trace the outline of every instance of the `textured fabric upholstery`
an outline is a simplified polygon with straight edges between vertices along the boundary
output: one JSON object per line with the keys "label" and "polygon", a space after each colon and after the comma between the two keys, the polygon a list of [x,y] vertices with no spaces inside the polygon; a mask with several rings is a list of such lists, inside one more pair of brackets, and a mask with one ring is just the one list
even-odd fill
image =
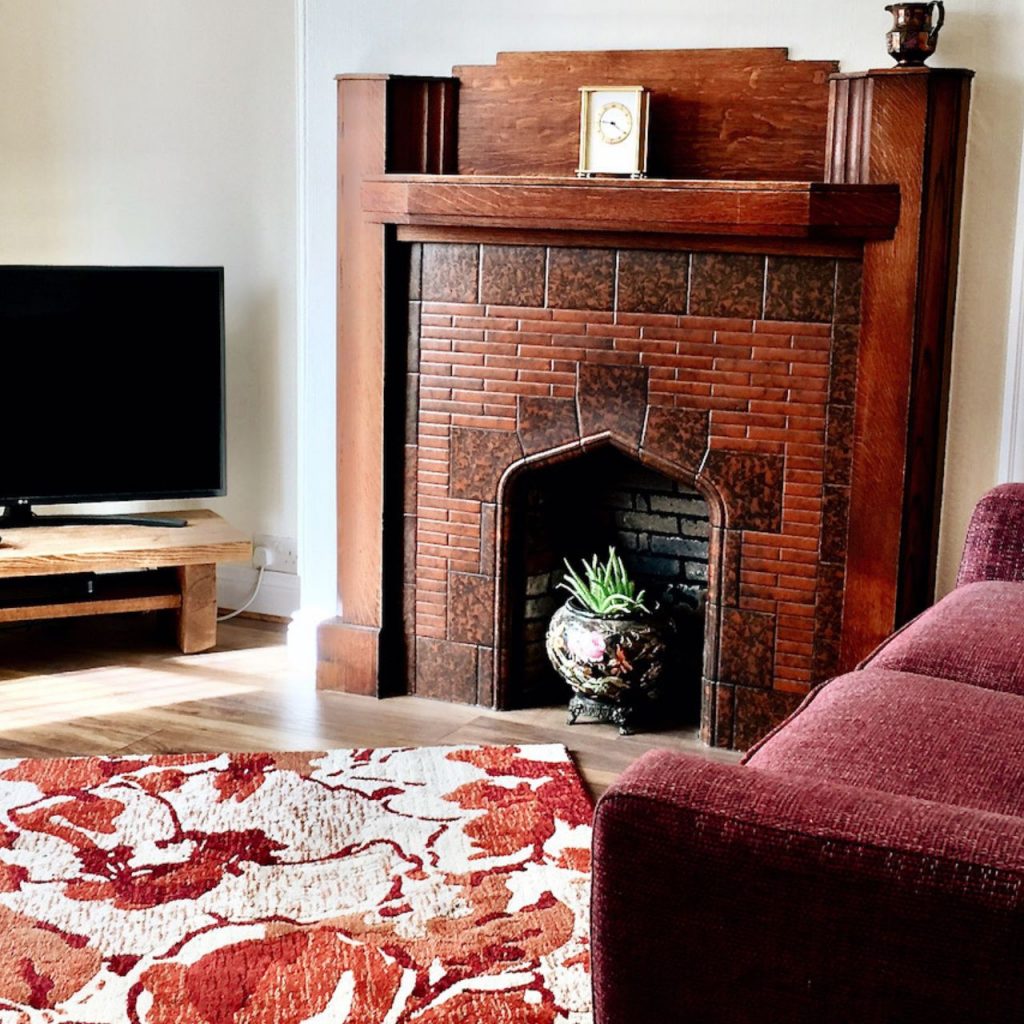
{"label": "textured fabric upholstery", "polygon": [[857,671],[824,684],[737,766],[661,751],[643,757],[608,789],[595,815],[592,934],[595,1024],[742,1024],[746,1022],[903,1024],[1024,1021],[1024,557],[1024,485],[1005,485],[985,495],[972,518],[956,591],[894,636]]}
{"label": "textured fabric upholstery", "polygon": [[957,588],[885,642],[864,664],[873,668],[882,668],[958,680],[982,687],[1024,695],[1024,585],[1004,582],[975,582]]}
{"label": "textured fabric upholstery", "polygon": [[723,764],[666,752],[651,752],[630,768],[599,802],[595,821],[593,905],[595,1024],[713,1024],[845,1022],[957,1024],[1024,1020],[1024,975],[1019,966],[1024,945],[1024,823],[1020,818],[838,783],[820,774],[800,775]]}
{"label": "textured fabric upholstery", "polygon": [[958,586],[982,580],[1024,581],[1024,484],[1004,484],[987,493],[975,507],[968,529],[964,551],[957,579]]}
{"label": "textured fabric upholstery", "polygon": [[819,690],[797,715],[748,754],[745,763],[752,769],[823,778],[835,783],[1021,817],[1019,826],[1024,832],[1024,701],[1010,694],[982,690],[950,680],[871,668],[841,676]]}

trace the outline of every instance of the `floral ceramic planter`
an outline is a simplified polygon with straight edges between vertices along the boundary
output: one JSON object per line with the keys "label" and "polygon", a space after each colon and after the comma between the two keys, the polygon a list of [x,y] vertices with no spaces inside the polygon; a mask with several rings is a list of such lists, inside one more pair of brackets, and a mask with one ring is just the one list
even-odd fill
{"label": "floral ceramic planter", "polygon": [[570,723],[581,713],[617,722],[622,732],[630,732],[630,721],[642,705],[658,697],[660,679],[667,660],[670,621],[656,614],[644,615],[602,616],[586,611],[573,599],[557,610],[551,620],[546,637],[546,650],[553,667],[572,689],[575,695],[570,705]]}

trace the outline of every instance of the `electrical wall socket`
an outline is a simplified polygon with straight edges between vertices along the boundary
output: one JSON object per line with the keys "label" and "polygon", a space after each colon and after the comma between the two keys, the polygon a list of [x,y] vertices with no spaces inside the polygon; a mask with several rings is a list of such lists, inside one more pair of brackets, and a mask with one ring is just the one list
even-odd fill
{"label": "electrical wall socket", "polygon": [[262,547],[268,549],[272,554],[272,560],[268,570],[275,572],[293,574],[297,573],[297,544],[294,538],[269,535],[255,535],[253,539],[254,548]]}

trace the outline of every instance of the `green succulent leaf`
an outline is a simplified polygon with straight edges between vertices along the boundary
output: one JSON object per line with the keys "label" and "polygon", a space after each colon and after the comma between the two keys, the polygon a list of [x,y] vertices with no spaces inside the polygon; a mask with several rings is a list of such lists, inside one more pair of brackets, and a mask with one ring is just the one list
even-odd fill
{"label": "green succulent leaf", "polygon": [[588,562],[585,558],[582,562],[583,575],[576,571],[567,559],[563,561],[567,571],[559,587],[564,589],[586,609],[597,614],[649,613],[649,609],[644,603],[645,591],[637,593],[635,584],[630,578],[623,562],[614,547],[609,547],[607,560],[602,563],[596,553]]}

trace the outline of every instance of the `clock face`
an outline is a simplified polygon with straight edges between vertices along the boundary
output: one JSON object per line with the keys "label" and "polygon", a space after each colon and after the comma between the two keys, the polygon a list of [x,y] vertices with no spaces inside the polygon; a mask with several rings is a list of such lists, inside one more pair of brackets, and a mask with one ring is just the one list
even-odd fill
{"label": "clock face", "polygon": [[580,160],[577,174],[584,176],[603,174],[641,177],[646,170],[647,146],[646,142],[649,93],[641,86],[581,86]]}
{"label": "clock face", "polygon": [[615,145],[624,142],[631,134],[633,127],[633,116],[629,109],[623,104],[616,101],[604,103],[599,109],[597,117],[597,130],[600,137],[606,144]]}

